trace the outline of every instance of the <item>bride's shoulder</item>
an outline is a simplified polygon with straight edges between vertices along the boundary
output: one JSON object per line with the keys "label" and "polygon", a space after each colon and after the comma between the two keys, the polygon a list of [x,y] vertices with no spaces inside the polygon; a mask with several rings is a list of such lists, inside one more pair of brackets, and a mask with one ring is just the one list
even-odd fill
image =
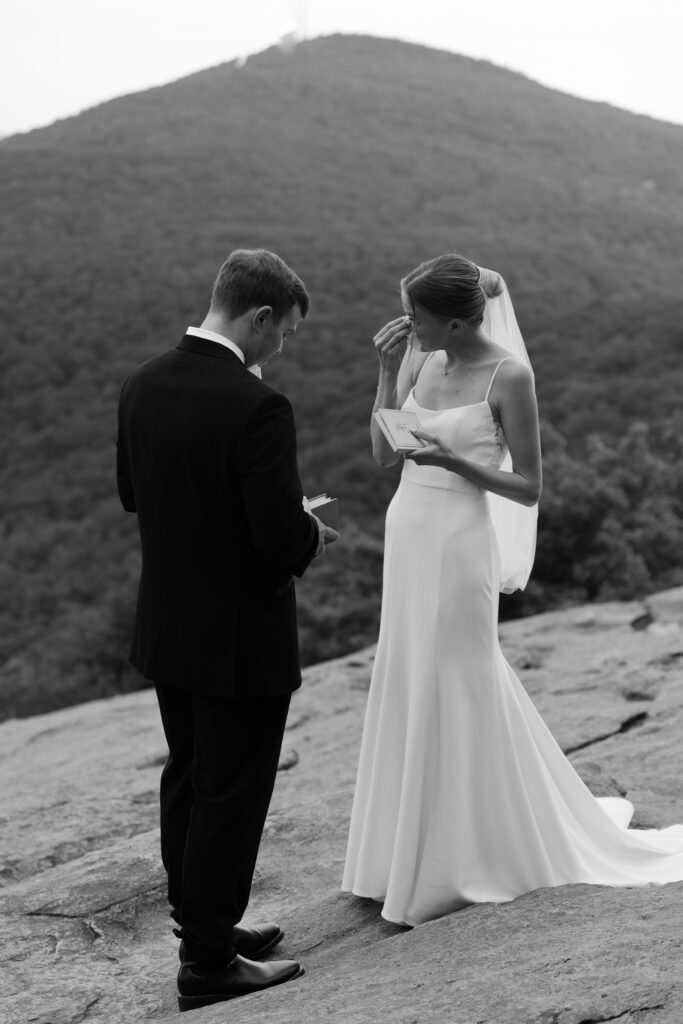
{"label": "bride's shoulder", "polygon": [[405,353],[398,375],[397,388],[398,407],[400,408],[417,381],[420,371],[429,357],[429,354],[415,348],[415,346],[408,346]]}
{"label": "bride's shoulder", "polygon": [[508,352],[503,352],[499,358],[499,372],[505,376],[515,378],[517,377],[525,379],[533,376],[532,370],[528,363],[521,358]]}
{"label": "bride's shoulder", "polygon": [[487,360],[497,377],[501,375],[513,378],[527,374],[531,374],[531,370],[528,362],[512,352],[507,348],[495,342],[490,342],[490,346],[488,351]]}
{"label": "bride's shoulder", "polygon": [[502,356],[496,370],[493,385],[500,394],[506,393],[511,396],[519,396],[534,389],[534,374],[528,363],[516,356],[508,354]]}
{"label": "bride's shoulder", "polygon": [[429,357],[430,353],[417,349],[414,345],[407,347],[400,370],[400,373],[406,383],[408,383],[413,387],[422,368]]}
{"label": "bride's shoulder", "polygon": [[409,347],[406,355],[407,365],[411,370],[414,379],[416,379],[422,367],[429,358],[431,352],[426,352],[416,348],[414,345]]}

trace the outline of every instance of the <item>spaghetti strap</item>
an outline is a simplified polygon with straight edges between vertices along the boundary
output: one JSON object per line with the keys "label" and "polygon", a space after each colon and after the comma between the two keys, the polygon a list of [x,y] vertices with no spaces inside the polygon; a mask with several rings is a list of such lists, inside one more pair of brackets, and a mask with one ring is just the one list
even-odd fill
{"label": "spaghetti strap", "polygon": [[488,401],[490,391],[500,366],[502,365],[502,363],[509,359],[514,358],[513,356],[508,356],[501,359],[495,367],[491,377],[487,391],[484,400],[485,402]]}

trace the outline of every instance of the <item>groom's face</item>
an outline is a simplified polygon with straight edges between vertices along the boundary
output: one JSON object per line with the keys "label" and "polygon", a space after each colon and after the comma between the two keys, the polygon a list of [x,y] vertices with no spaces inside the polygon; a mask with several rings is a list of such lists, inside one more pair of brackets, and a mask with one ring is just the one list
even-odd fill
{"label": "groom's face", "polygon": [[256,362],[261,366],[267,362],[276,355],[280,354],[286,341],[294,334],[302,318],[301,310],[298,305],[295,305],[277,321],[273,320],[272,311],[260,322],[255,344],[252,350]]}

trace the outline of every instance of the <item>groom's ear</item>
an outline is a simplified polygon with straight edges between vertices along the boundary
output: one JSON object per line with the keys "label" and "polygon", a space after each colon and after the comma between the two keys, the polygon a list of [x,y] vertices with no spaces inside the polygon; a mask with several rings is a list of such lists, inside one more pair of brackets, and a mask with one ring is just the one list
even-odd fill
{"label": "groom's ear", "polygon": [[270,319],[272,319],[273,311],[271,306],[264,306],[256,310],[252,318],[252,325],[255,330],[260,330],[267,325]]}

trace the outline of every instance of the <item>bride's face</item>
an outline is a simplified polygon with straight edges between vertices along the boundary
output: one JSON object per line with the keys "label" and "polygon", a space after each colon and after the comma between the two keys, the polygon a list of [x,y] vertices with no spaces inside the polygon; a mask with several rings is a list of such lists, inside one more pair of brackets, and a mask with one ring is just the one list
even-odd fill
{"label": "bride's face", "polygon": [[451,322],[438,317],[419,305],[413,306],[406,293],[402,290],[402,302],[404,310],[411,319],[413,324],[413,342],[417,341],[419,348],[423,351],[428,352],[446,348],[452,343],[453,335],[451,327]]}

